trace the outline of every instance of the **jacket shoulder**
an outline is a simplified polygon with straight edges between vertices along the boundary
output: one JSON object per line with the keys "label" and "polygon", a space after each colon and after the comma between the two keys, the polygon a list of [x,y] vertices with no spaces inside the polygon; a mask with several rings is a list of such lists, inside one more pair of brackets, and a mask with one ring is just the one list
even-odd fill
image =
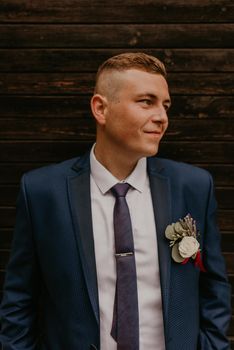
{"label": "jacket shoulder", "polygon": [[80,157],[76,157],[59,163],[48,165],[35,169],[29,171],[25,173],[22,177],[21,181],[28,186],[44,188],[54,185],[62,181],[68,177],[66,176],[74,176],[77,172],[73,169],[73,165],[79,161]]}
{"label": "jacket shoulder", "polygon": [[186,163],[163,158],[153,157],[153,158],[149,160],[159,169],[161,169],[161,174],[167,176],[172,179],[182,181],[193,183],[195,180],[195,182],[199,181],[207,183],[211,183],[209,182],[212,181],[212,177],[210,173],[206,170],[202,168]]}

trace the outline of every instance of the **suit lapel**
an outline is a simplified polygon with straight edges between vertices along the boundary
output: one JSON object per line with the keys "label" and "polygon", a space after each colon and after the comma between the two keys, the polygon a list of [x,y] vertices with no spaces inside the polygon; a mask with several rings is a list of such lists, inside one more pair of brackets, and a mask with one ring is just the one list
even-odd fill
{"label": "suit lapel", "polygon": [[[167,225],[171,223],[171,201],[169,181],[167,177],[161,175],[160,172],[163,169],[159,167],[160,161],[156,158],[148,159],[148,171],[150,182],[151,192],[154,210],[156,226],[158,249],[160,276],[162,296],[164,323],[165,327],[167,324],[168,306],[170,279],[170,272],[171,258],[169,246],[168,241],[165,237],[165,229]],[[166,333],[166,326],[165,331]]]}
{"label": "suit lapel", "polygon": [[[90,175],[89,154],[79,159],[73,168],[77,171],[76,175],[68,178],[68,190],[71,210],[75,231],[77,246],[81,259],[82,266],[89,296],[96,319],[99,325],[99,315],[98,294],[96,268],[92,222],[91,207],[90,184]],[[170,279],[170,271],[171,257],[168,242],[165,237],[165,229],[167,225],[171,223],[171,206],[169,181],[167,177],[161,175],[160,161],[156,158],[148,160],[148,170],[156,225],[161,286],[163,308],[164,324],[167,325],[168,303]]]}
{"label": "suit lapel", "polygon": [[97,281],[96,268],[94,244],[92,222],[90,187],[90,177],[89,154],[79,159],[77,163],[72,168],[77,171],[77,175],[68,178],[68,188],[70,204],[76,238],[77,246],[80,256],[85,279],[90,300],[97,321],[99,324],[99,315],[98,296]]}

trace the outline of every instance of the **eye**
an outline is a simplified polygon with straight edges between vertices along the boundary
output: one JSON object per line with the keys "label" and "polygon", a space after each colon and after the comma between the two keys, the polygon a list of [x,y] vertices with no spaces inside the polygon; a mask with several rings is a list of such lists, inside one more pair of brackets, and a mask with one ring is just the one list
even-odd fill
{"label": "eye", "polygon": [[152,105],[152,100],[150,99],[144,99],[137,101],[141,103],[143,104],[148,106],[151,105]]}
{"label": "eye", "polygon": [[171,105],[164,105],[164,108],[167,112],[169,110],[170,106]]}

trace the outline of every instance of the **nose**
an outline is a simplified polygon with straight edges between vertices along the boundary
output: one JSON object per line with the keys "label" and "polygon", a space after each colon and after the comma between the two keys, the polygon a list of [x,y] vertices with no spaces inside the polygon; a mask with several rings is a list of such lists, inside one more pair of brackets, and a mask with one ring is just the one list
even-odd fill
{"label": "nose", "polygon": [[167,113],[164,107],[162,108],[156,108],[153,112],[151,118],[152,121],[156,123],[163,123],[167,122],[168,118]]}

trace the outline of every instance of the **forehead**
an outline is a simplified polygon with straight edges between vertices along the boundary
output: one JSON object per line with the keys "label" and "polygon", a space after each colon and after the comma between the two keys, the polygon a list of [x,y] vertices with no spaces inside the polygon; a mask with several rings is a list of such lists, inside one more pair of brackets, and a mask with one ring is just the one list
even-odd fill
{"label": "forehead", "polygon": [[136,94],[145,94],[143,93],[152,94],[156,94],[161,93],[169,95],[168,86],[166,79],[160,74],[146,72],[141,70],[134,69],[130,69],[125,71],[117,72],[116,76],[113,80],[117,79],[120,87],[122,91]]}

